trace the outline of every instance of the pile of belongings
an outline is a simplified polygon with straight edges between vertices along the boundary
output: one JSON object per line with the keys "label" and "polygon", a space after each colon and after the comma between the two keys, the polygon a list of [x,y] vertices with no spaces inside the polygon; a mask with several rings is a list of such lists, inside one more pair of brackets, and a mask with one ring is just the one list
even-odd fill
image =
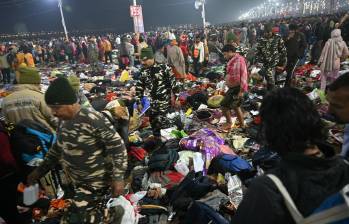
{"label": "pile of belongings", "polygon": [[[122,214],[114,223],[132,224],[137,223],[167,223],[171,221],[180,221],[180,223],[229,223],[244,196],[244,192],[254,178],[275,167],[280,162],[280,155],[270,151],[262,142],[259,135],[261,121],[259,109],[266,92],[265,86],[257,75],[251,79],[249,93],[245,94],[242,107],[245,112],[245,121],[248,126],[245,130],[239,128],[233,113],[233,129],[228,133],[219,132],[219,125],[226,122],[220,108],[225,90],[223,65],[213,66],[207,69],[201,77],[196,78],[189,75],[183,84],[182,91],[176,96],[180,107],[176,110],[170,111],[161,131],[162,142],[152,136],[147,110],[151,106],[147,98],[142,99],[143,111],[138,111],[133,98],[135,82],[139,73],[139,68],[131,68],[127,70],[120,70],[117,65],[101,65],[99,71],[92,71],[89,65],[78,65],[70,66],[62,64],[57,66],[40,68],[42,79],[42,91],[46,90],[51,80],[60,75],[67,77],[79,77],[78,87],[89,103],[100,108],[110,116],[129,120],[129,136],[126,136],[128,144],[128,167],[125,175],[126,179],[125,195],[115,198],[107,198],[105,206],[109,209],[120,209]],[[64,200],[64,194],[70,193],[64,189],[64,175],[60,171],[52,173],[46,178],[50,184],[40,190],[40,198],[32,207],[34,223],[58,223],[63,211],[69,204],[69,200]],[[318,67],[311,65],[306,65],[296,69],[297,86],[303,90],[316,105],[329,129],[329,142],[342,144],[343,127],[336,125],[327,113],[327,104],[324,93],[317,89],[320,75]],[[0,92],[0,99],[11,93],[11,85],[6,85]]]}

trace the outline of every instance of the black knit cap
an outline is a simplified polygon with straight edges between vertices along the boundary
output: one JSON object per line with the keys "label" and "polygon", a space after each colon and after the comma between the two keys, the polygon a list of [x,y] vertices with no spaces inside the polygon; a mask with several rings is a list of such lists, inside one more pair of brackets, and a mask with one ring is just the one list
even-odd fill
{"label": "black knit cap", "polygon": [[45,100],[48,106],[49,105],[71,105],[77,103],[77,97],[75,92],[66,78],[61,77],[56,79],[51,83],[45,94]]}

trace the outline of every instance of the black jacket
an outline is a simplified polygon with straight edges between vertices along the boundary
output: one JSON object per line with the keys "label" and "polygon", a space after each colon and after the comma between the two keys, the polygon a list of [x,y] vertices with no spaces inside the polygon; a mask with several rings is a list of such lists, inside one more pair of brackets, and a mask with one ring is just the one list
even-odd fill
{"label": "black jacket", "polygon": [[285,41],[285,45],[287,50],[287,59],[290,60],[294,59],[301,58],[304,56],[305,50],[307,47],[306,39],[304,34],[301,32],[296,32],[294,37]]}
{"label": "black jacket", "polygon": [[[325,199],[341,190],[345,185],[349,183],[349,164],[341,158],[328,154],[326,158],[318,158],[306,156],[298,153],[293,153],[283,158],[279,166],[270,172],[278,177],[287,189],[291,197],[294,201],[298,209],[304,217],[309,216]],[[262,224],[281,224],[295,223],[284,204],[283,198],[274,184],[268,177],[262,176],[254,180],[248,190],[231,223],[236,224],[244,223],[249,224],[255,223]]]}

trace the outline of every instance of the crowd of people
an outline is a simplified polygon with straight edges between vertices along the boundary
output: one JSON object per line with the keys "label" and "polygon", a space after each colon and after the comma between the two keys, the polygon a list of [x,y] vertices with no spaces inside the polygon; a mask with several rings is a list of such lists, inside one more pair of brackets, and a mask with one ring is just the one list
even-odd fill
{"label": "crowd of people", "polygon": [[[240,223],[303,223],[307,218],[315,223],[333,223],[339,219],[330,215],[317,217],[312,215],[326,209],[322,203],[335,194],[345,198],[345,188],[349,182],[349,71],[345,67],[349,54],[349,13],[323,16],[234,23],[191,29],[184,28],[133,34],[110,34],[91,36],[76,36],[69,39],[60,38],[5,41],[0,48],[0,68],[2,73],[0,144],[0,194],[5,203],[0,204],[0,216],[7,224],[30,223]],[[39,182],[41,197],[30,204],[24,203],[28,188]],[[344,207],[341,219],[348,223],[349,206]],[[348,203],[337,199],[336,204]]]}

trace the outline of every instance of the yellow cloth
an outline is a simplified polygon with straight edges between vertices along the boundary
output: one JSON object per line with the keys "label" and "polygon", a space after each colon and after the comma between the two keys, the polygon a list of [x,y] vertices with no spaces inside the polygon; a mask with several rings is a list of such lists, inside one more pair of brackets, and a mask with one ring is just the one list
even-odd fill
{"label": "yellow cloth", "polygon": [[25,57],[24,55],[26,63],[28,67],[35,67],[35,65],[33,57],[31,53],[27,53],[26,55],[25,53]]}
{"label": "yellow cloth", "polygon": [[131,80],[129,73],[127,70],[124,70],[121,74],[120,78],[120,82],[125,82]]}
{"label": "yellow cloth", "polygon": [[24,63],[25,63],[25,57],[24,53],[18,53],[16,54],[17,64],[18,66]]}

